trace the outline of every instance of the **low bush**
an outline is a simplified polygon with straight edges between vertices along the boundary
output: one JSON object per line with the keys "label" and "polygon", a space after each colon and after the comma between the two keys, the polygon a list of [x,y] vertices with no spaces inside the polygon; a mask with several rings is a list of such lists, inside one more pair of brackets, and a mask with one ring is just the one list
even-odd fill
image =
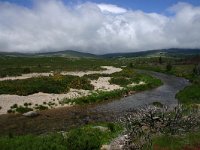
{"label": "low bush", "polygon": [[189,86],[188,86],[179,92],[176,96],[176,97],[180,102],[180,103],[188,105],[189,104],[200,104],[200,85],[198,84],[193,84]]}
{"label": "low bush", "polygon": [[15,111],[19,113],[24,113],[34,110],[32,108],[24,107],[20,106],[16,108]]}
{"label": "low bush", "polygon": [[114,84],[119,85],[123,87],[127,86],[127,85],[132,83],[131,79],[122,77],[114,77],[110,79],[112,80],[108,81],[112,84]]}
{"label": "low bush", "polygon": [[39,105],[40,106],[36,106],[35,109],[38,110],[45,110],[49,108],[47,106]]}
{"label": "low bush", "polygon": [[88,74],[90,75],[85,75],[82,77],[89,78],[91,80],[96,80],[100,77],[109,77],[109,74]]}
{"label": "low bush", "polygon": [[[126,140],[125,138],[123,149],[152,149],[152,144],[158,146],[159,143],[159,148],[173,149],[177,148],[176,145],[193,144],[195,140],[199,145],[199,140],[200,132],[195,132],[200,130],[200,114],[199,109],[195,108],[191,108],[180,105],[169,111],[167,106],[160,108],[152,106],[143,107],[135,110],[131,110],[124,115],[124,116],[119,119],[122,124],[124,124],[125,130]],[[187,141],[187,134],[190,133],[193,137],[192,141]],[[193,132],[199,133],[194,136]],[[173,141],[167,137],[172,137]],[[183,141],[185,137],[185,141],[183,142],[180,140],[183,139]]]}
{"label": "low bush", "polygon": [[110,142],[113,138],[117,137],[122,131],[123,129],[121,125],[117,124],[111,123],[113,130],[109,130],[103,131],[97,128],[93,128],[96,126],[101,126],[106,127],[111,125],[108,125],[108,123],[103,123],[99,124],[91,124],[75,129],[73,129],[68,132],[64,132],[63,134],[57,133],[48,134],[36,136],[36,135],[15,136],[12,134],[6,137],[0,137],[0,144],[1,150],[54,150],[99,150],[102,144],[106,144]]}
{"label": "low bush", "polygon": [[184,135],[180,136],[174,136],[166,135],[158,136],[153,138],[153,149],[161,149],[159,148],[166,149],[178,150],[182,149],[195,150],[196,148],[196,150],[200,148],[200,141],[199,143],[200,135],[200,131],[196,132],[194,132],[188,133]]}
{"label": "low bush", "polygon": [[0,84],[0,94],[10,94],[25,95],[23,96],[28,95],[40,92],[49,93],[54,93],[58,94],[60,93],[64,93],[68,92],[70,88],[81,89],[90,90],[94,88],[90,83],[91,82],[87,79],[82,77],[72,76],[58,76],[60,77],[54,76],[56,77],[53,76],[49,77],[43,77],[33,78],[21,80],[17,80],[11,81],[13,80],[1,81]]}
{"label": "low bush", "polygon": [[82,129],[76,129],[72,131],[68,134],[67,141],[67,147],[71,150],[99,150],[102,143],[101,144],[101,140],[102,132],[98,129],[88,129],[90,130]]}
{"label": "low bush", "polygon": [[157,102],[154,102],[151,104],[157,107],[161,107],[162,109],[163,105],[163,104],[159,102],[155,101]]}
{"label": "low bush", "polygon": [[49,134],[51,135],[41,136],[30,135],[20,136],[13,136],[12,138],[6,137],[0,137],[0,144],[1,150],[39,150],[37,149],[44,150],[68,150],[67,145],[67,143],[63,136],[60,134]]}

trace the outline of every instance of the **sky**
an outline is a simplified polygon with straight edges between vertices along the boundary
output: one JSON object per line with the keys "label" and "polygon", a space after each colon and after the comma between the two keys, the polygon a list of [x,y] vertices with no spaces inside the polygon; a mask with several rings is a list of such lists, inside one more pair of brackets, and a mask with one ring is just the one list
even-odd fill
{"label": "sky", "polygon": [[30,53],[66,50],[76,50],[82,52],[88,52],[96,54],[100,54],[120,52],[135,52],[144,50],[174,48],[200,48],[200,0],[135,0],[74,0],[0,0],[0,51],[5,52],[26,52]]}

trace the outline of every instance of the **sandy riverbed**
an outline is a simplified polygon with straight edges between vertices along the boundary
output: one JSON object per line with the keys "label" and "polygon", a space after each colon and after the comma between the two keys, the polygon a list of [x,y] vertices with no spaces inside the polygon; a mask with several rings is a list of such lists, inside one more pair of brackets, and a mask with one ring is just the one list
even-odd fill
{"label": "sandy riverbed", "polygon": [[[98,71],[84,71],[86,72],[82,71],[68,72],[63,71],[63,72],[60,73],[63,75],[70,75],[82,77],[82,76],[92,74],[111,74],[116,72],[120,72],[122,70],[121,68],[117,68],[112,66],[102,66],[100,67],[106,70]],[[19,79],[19,80],[31,78],[36,77],[44,76],[48,76],[53,75],[53,72],[49,72],[51,73],[35,73],[23,74],[20,76],[16,76],[6,77],[0,78],[0,81],[9,80],[15,80]]]}
{"label": "sandy riverbed", "polygon": [[[24,106],[24,103],[29,103],[32,105],[28,106],[32,108],[37,105],[41,105],[48,106],[48,103],[53,103],[52,107],[54,108],[66,106],[71,106],[67,104],[64,105],[59,103],[65,98],[70,99],[71,99],[83,96],[87,96],[88,95],[92,92],[100,90],[109,91],[110,91],[122,88],[120,86],[111,84],[109,83],[110,77],[100,77],[100,78],[96,80],[92,80],[91,83],[94,87],[94,91],[71,89],[68,93],[64,94],[55,94],[41,93],[41,92],[26,96],[10,95],[6,94],[0,95],[0,105],[1,109],[0,110],[0,114],[6,114],[10,107],[16,104],[19,106]],[[122,70],[121,68],[117,68],[110,66],[103,66],[101,67],[107,70],[98,71],[78,72],[62,72],[63,75],[71,75],[82,76],[86,74],[97,74],[95,73],[102,74],[110,74],[121,71]],[[53,73],[33,73],[29,74],[23,74],[22,76],[12,77],[0,78],[0,81],[7,80],[25,79],[34,77],[45,76],[53,75]]]}

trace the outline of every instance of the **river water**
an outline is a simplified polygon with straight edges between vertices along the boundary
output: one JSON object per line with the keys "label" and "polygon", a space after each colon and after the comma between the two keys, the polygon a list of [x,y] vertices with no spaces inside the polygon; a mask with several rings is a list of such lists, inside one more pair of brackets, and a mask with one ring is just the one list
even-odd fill
{"label": "river water", "polygon": [[143,71],[145,74],[145,72],[152,75],[153,76],[162,80],[163,84],[163,85],[157,88],[150,90],[138,93],[135,94],[128,97],[123,98],[119,100],[110,102],[111,103],[103,104],[102,104],[96,107],[95,109],[99,111],[110,111],[119,112],[126,111],[132,109],[137,108],[142,106],[151,104],[156,101],[157,102],[161,102],[161,103],[170,107],[172,107],[178,104],[178,102],[176,98],[175,97],[176,93],[182,89],[186,86],[190,84],[189,83],[186,79],[177,77],[171,75],[167,75],[162,73],[153,72],[147,71],[149,72]]}

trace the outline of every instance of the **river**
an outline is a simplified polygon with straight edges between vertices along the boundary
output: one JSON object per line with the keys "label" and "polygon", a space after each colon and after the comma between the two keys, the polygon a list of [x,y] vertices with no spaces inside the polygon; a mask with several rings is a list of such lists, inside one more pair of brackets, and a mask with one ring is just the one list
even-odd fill
{"label": "river", "polygon": [[178,104],[178,102],[175,97],[177,92],[182,89],[186,86],[190,84],[186,79],[160,73],[148,71],[143,71],[149,74],[162,80],[163,85],[154,89],[149,90],[137,93],[128,97],[123,98],[116,100],[109,101],[85,106],[77,106],[69,108],[65,107],[66,108],[50,109],[52,110],[41,111],[39,116],[34,118],[28,118],[23,116],[19,114],[14,114],[0,115],[0,135],[6,135],[10,133],[19,135],[24,134],[42,134],[47,132],[60,131],[69,129],[83,125],[89,123],[99,122],[106,121],[114,121],[121,115],[128,110],[138,108],[147,105],[151,104],[156,101],[169,106],[172,107]]}

